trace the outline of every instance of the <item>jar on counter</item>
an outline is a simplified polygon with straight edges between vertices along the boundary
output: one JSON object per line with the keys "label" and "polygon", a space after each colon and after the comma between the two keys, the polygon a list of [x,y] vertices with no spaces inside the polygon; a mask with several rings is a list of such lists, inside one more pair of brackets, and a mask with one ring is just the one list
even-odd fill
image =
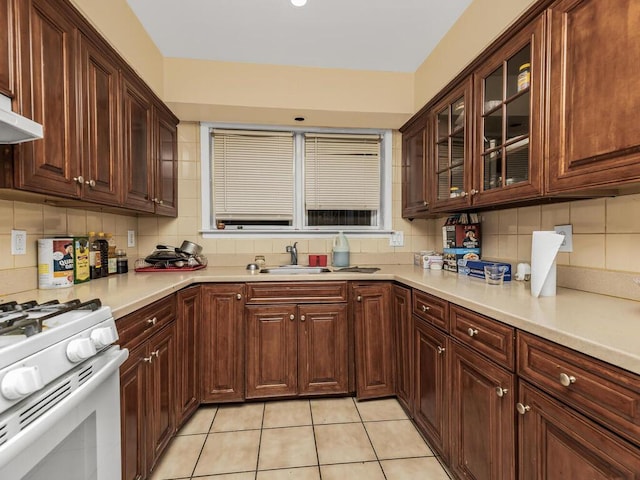
{"label": "jar on counter", "polygon": [[523,63],[519,68],[519,73],[517,79],[517,92],[522,91],[530,87],[531,75],[531,63]]}
{"label": "jar on counter", "polygon": [[128,273],[128,259],[124,250],[118,250],[116,253],[116,270],[118,274]]}

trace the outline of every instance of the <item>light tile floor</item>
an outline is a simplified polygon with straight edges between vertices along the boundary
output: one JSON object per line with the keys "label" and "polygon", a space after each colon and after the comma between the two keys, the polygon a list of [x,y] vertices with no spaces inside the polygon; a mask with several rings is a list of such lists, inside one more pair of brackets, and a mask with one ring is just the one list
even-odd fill
{"label": "light tile floor", "polygon": [[395,399],[388,399],[357,402],[352,398],[292,400],[201,407],[173,440],[151,476],[151,480],[195,479],[202,480],[450,480],[447,474]]}

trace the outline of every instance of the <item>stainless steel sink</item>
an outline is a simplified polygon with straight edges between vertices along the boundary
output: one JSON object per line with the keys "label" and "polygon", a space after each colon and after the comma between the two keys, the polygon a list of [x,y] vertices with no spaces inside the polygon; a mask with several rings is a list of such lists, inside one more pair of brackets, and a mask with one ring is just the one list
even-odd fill
{"label": "stainless steel sink", "polygon": [[285,275],[292,274],[313,274],[328,273],[332,271],[325,267],[314,267],[298,265],[284,265],[282,266],[274,267],[270,267],[260,270],[260,273],[271,274],[281,274]]}

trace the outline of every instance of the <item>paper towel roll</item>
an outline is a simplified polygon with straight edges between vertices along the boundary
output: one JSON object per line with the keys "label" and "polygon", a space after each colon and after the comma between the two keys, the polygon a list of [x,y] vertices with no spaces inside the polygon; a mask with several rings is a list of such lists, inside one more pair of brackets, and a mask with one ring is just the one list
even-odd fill
{"label": "paper towel roll", "polygon": [[534,231],[532,241],[531,276],[531,292],[534,297],[545,296],[554,296],[556,293],[556,264],[555,260],[559,249],[565,237],[552,231]]}

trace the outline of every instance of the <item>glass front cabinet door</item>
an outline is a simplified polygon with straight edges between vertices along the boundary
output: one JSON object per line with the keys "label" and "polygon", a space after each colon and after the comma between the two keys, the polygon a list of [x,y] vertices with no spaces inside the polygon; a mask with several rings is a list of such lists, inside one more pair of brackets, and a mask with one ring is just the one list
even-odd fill
{"label": "glass front cabinet door", "polygon": [[475,207],[497,203],[515,203],[540,196],[542,192],[542,171],[543,159],[542,120],[543,106],[542,102],[543,62],[543,17],[540,17],[512,37],[474,73],[474,85],[476,127],[473,187],[470,191]]}
{"label": "glass front cabinet door", "polygon": [[430,157],[434,159],[433,165],[432,188],[434,195],[432,211],[447,211],[453,209],[462,209],[469,206],[471,197],[470,193],[472,177],[472,166],[471,162],[472,154],[470,135],[471,131],[471,117],[470,113],[472,85],[472,80],[469,78],[448,94],[431,109],[431,122],[433,126],[433,140],[430,144],[431,152]]}

